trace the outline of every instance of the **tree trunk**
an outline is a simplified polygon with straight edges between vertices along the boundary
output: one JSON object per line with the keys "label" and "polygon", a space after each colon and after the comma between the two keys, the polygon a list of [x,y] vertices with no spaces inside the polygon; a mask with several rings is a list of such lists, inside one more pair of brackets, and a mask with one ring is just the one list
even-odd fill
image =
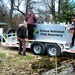
{"label": "tree trunk", "polygon": [[28,6],[29,0],[26,0],[26,16],[28,12]]}
{"label": "tree trunk", "polygon": [[11,23],[10,21],[10,26],[9,27],[13,26],[12,25],[12,20],[13,8],[14,0],[11,0],[11,6],[10,15],[10,19]]}
{"label": "tree trunk", "polygon": [[10,16],[11,21],[12,20],[13,8],[14,0],[11,0],[11,5]]}
{"label": "tree trunk", "polygon": [[58,4],[58,14],[60,17],[60,6],[61,2],[60,1],[62,0],[57,0],[59,1]]}
{"label": "tree trunk", "polygon": [[55,0],[51,0],[52,2],[52,11],[53,19],[54,23],[56,23],[56,19],[55,10]]}

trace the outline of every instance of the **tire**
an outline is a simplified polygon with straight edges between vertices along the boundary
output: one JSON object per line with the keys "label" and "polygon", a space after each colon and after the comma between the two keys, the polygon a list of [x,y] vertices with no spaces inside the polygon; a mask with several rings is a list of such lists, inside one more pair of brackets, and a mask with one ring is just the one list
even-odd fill
{"label": "tire", "polygon": [[34,42],[31,47],[31,49],[32,49],[34,54],[37,55],[42,55],[45,51],[45,45],[44,47],[43,43],[38,42]]}
{"label": "tire", "polygon": [[51,44],[47,46],[46,51],[49,57],[50,56],[59,56],[61,54],[61,50],[59,46],[56,44]]}

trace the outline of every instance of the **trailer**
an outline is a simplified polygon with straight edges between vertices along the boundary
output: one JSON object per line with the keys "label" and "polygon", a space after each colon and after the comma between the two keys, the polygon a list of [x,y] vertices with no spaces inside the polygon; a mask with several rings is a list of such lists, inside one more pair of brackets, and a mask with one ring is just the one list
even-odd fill
{"label": "trailer", "polygon": [[[60,53],[66,52],[75,53],[75,47],[74,45],[71,49],[70,45],[72,40],[71,41],[72,37],[72,33],[68,30],[67,31],[67,26],[66,25],[52,24],[37,24],[35,25],[34,34],[34,39],[30,39],[27,43],[26,41],[26,48],[29,48],[34,51],[32,52],[37,55],[41,55],[45,53],[45,51],[48,55],[49,56],[58,56],[62,54]],[[17,36],[16,35],[14,36],[15,35],[9,36],[7,35],[9,34],[6,34],[2,36],[2,38],[1,42],[2,46],[11,47],[19,47],[19,44],[17,40]]]}

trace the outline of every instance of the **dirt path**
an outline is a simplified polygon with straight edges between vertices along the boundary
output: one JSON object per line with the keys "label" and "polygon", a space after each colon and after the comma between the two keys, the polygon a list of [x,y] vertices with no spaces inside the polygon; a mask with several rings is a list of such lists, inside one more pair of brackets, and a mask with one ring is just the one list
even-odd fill
{"label": "dirt path", "polygon": [[13,48],[9,48],[0,46],[0,53],[12,53],[17,54],[18,50],[14,50]]}
{"label": "dirt path", "polygon": [[[5,53],[14,54],[18,54],[18,48],[6,47],[1,46],[1,43],[0,46],[0,53]],[[30,55],[35,56],[30,49],[27,49],[26,54],[26,55]]]}

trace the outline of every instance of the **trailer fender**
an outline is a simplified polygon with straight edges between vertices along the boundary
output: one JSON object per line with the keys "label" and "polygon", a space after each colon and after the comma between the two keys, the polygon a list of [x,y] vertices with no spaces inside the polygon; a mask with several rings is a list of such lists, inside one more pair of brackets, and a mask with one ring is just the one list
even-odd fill
{"label": "trailer fender", "polygon": [[34,54],[37,55],[42,55],[45,51],[45,47],[43,43],[39,42],[35,42],[31,45],[31,49],[32,49]]}

